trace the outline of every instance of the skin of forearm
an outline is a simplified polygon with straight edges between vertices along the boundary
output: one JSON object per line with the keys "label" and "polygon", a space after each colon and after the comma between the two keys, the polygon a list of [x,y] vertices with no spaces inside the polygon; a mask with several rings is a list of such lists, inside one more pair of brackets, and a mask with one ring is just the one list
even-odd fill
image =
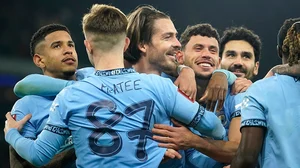
{"label": "skin of forearm", "polygon": [[34,166],[28,162],[18,155],[14,149],[10,146],[9,147],[9,152],[10,164],[10,168],[18,168],[23,167],[30,168],[34,168]]}
{"label": "skin of forearm", "polygon": [[192,147],[194,148],[200,152],[210,157],[219,162],[224,163],[231,163],[232,159],[233,159],[238,148],[238,144],[234,142],[224,141],[218,140],[214,140],[206,138],[205,139],[198,136],[194,136],[192,144],[194,144],[196,145]]}
{"label": "skin of forearm", "polygon": [[281,74],[283,75],[287,75],[300,77],[300,64],[298,64],[300,63],[296,64],[292,66],[287,65],[287,64],[279,66],[278,66],[272,70],[274,74],[275,73]]}
{"label": "skin of forearm", "polygon": [[226,152],[234,153],[234,154],[236,153],[238,149],[239,143],[233,141],[229,141],[215,140],[207,138],[206,140],[207,140],[211,143],[215,145],[216,147],[221,149]]}
{"label": "skin of forearm", "polygon": [[[56,168],[62,167],[66,164],[70,162],[75,162],[76,158],[75,151],[72,147],[72,149],[67,150],[55,155],[51,161],[47,164],[41,167],[45,168],[49,168],[58,167]],[[13,168],[27,167],[28,168],[35,168],[35,166],[34,166],[30,163],[18,155],[16,151],[10,146],[9,148],[10,156],[10,167]]]}
{"label": "skin of forearm", "polygon": [[255,168],[256,166],[256,162],[253,161],[251,156],[250,158],[249,156],[249,160],[248,158],[244,159],[246,158],[241,158],[241,157],[240,153],[235,159],[234,157],[233,165],[232,163],[231,168],[236,168],[240,167],[245,168]]}

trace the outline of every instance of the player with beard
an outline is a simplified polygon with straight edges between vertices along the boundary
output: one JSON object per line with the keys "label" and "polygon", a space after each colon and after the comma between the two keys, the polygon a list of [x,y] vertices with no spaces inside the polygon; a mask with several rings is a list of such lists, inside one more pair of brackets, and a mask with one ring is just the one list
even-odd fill
{"label": "player with beard", "polygon": [[[299,104],[300,94],[300,86],[299,77],[291,77],[291,76],[275,74],[275,76],[255,82],[248,90],[243,102],[242,109],[242,121],[241,125],[242,139],[236,156],[231,165],[232,168],[253,168],[257,166],[257,161],[260,168],[279,167],[299,167],[300,163],[299,156],[298,154],[300,150],[298,143],[299,135],[299,112],[300,108]],[[300,57],[300,22],[295,22],[288,31],[286,37],[280,50],[281,51],[280,55],[282,59],[282,63],[290,65],[298,64]]]}
{"label": "player with beard", "polygon": [[[238,146],[240,138],[239,125],[240,127],[240,107],[243,97],[243,93],[235,95],[230,95],[229,92],[225,92],[226,98],[222,110],[216,113],[222,121],[223,125],[228,132],[228,141],[217,140],[213,140],[209,138],[204,138],[194,134],[182,125],[175,121],[176,128],[164,125],[155,125],[155,127],[152,131],[156,134],[161,135],[165,137],[155,136],[153,138],[164,143],[159,144],[162,146],[177,149],[186,149],[188,162],[192,163],[188,166],[198,167],[196,166],[205,167],[222,167],[223,165],[216,162],[216,161],[224,163],[230,163]],[[195,71],[197,84],[197,98],[201,97],[205,91],[212,73],[218,68],[220,63],[219,50],[219,36],[216,30],[209,24],[198,24],[193,26],[189,26],[182,34],[180,40],[182,47],[182,55],[179,56],[177,61],[191,67]],[[201,151],[197,153],[194,149]],[[208,156],[214,159],[207,158],[207,156]]]}
{"label": "player with beard", "polygon": [[[176,68],[175,57],[176,54],[181,47],[180,43],[176,37],[177,31],[172,21],[169,16],[151,6],[140,6],[128,15],[129,24],[127,30],[127,36],[132,40],[125,54],[125,59],[139,72],[159,75],[163,72],[173,76],[178,76],[173,72]],[[183,70],[189,71],[193,71],[193,75],[180,73],[179,77],[186,79],[181,81],[189,83],[195,80],[195,76],[192,67],[190,68],[183,68]],[[181,167],[185,165],[184,160],[178,161],[170,161],[160,166],[163,167]],[[224,90],[216,90],[213,97],[219,99],[219,105],[223,105]],[[201,99],[199,92],[202,92],[201,96],[206,95],[209,91],[204,94],[205,89],[199,90],[199,86],[197,86],[197,91],[196,100]],[[211,101],[207,101],[207,108],[215,107],[216,99],[212,99]],[[226,76],[217,79],[211,82],[218,82],[223,80],[227,83]],[[181,89],[182,84],[178,84],[178,77],[175,83]],[[212,74],[212,70],[208,75],[210,77]],[[211,100],[211,97],[207,96],[209,100]],[[206,85],[207,85],[209,80],[208,78]],[[209,89],[213,91],[213,87]],[[215,77],[217,77],[217,73]],[[185,92],[186,94],[190,94]]]}
{"label": "player with beard", "polygon": [[[155,137],[153,138],[170,144],[160,144],[163,146],[176,149],[185,149],[194,148],[212,158],[220,162],[226,163],[230,163],[237,150],[240,141],[241,135],[239,131],[240,123],[240,113],[241,103],[245,93],[240,93],[235,96],[227,94],[223,110],[217,114],[223,122],[225,128],[229,128],[228,135],[228,141],[218,141],[202,138],[193,134],[180,124],[176,122],[177,127],[175,128],[162,126],[162,125],[157,126],[158,130],[154,129],[152,132],[169,137],[167,139],[160,137]],[[239,28],[231,28],[225,31],[224,35],[221,40],[220,56],[222,56],[221,65],[224,68],[228,69],[240,77],[229,90],[232,93],[240,92],[245,90],[253,83],[249,80],[258,73],[260,52],[261,50],[261,43],[258,36],[246,28],[241,27]],[[215,36],[210,35],[200,36],[196,34],[202,29],[198,24],[198,31],[195,25],[195,28],[182,35],[181,39],[182,47],[186,43],[188,44],[183,49],[185,59],[184,63],[192,67],[195,71],[197,77],[205,80],[205,73],[211,73],[210,69],[215,66],[216,60],[215,51],[217,44],[217,38],[211,38]],[[209,165],[205,165],[200,158],[198,163],[193,165],[200,165],[204,167],[212,167]],[[197,82],[204,87],[205,83],[197,78]],[[183,38],[187,33],[192,38]],[[204,76],[196,72],[205,71]],[[198,93],[201,90],[198,84]],[[163,129],[167,130],[169,132],[162,132]],[[189,48],[189,43],[194,44]],[[205,49],[205,41],[208,44]],[[203,53],[207,53],[205,58]],[[193,154],[192,157],[196,158]],[[202,51],[202,57],[200,57]],[[235,89],[237,91],[231,91]],[[195,161],[196,159],[191,160]]]}
{"label": "player with beard", "polygon": [[260,56],[261,54],[261,42],[259,36],[255,34],[250,30],[244,27],[232,27],[225,30],[222,37],[220,41],[220,46],[221,68],[226,69],[234,73],[238,77],[231,91],[234,95],[235,94],[246,91],[246,90],[252,83],[253,78],[258,74]]}
{"label": "player with beard", "polygon": [[112,6],[95,4],[83,18],[83,30],[85,38],[84,42],[89,59],[97,71],[89,77],[66,88],[57,95],[50,109],[50,116],[44,129],[35,141],[22,138],[18,132],[28,117],[19,122],[14,121],[8,112],[5,129],[6,139],[24,158],[38,165],[44,165],[55,153],[68,136],[72,133],[77,159],[76,163],[78,167],[97,167],[101,166],[110,167],[157,167],[165,153],[169,153],[167,149],[158,147],[157,143],[152,138],[151,129],[154,123],[170,123],[169,118],[173,117],[189,125],[204,134],[222,140],[226,132],[218,118],[212,113],[204,111],[204,107],[186,97],[170,80],[153,74],[140,74],[131,68],[124,68],[123,53],[130,41],[126,35],[127,18],[120,10]]}

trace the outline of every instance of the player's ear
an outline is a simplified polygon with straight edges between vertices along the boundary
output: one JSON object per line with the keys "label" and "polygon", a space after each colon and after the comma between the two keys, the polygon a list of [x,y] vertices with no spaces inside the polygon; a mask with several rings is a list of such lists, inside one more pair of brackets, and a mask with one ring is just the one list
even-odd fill
{"label": "player's ear", "polygon": [[34,54],[33,59],[34,64],[38,67],[42,69],[46,67],[45,63],[45,59],[44,56],[38,54]]}
{"label": "player's ear", "polygon": [[148,46],[148,45],[143,43],[139,43],[138,45],[138,49],[143,53],[146,53]]}
{"label": "player's ear", "polygon": [[90,54],[94,53],[93,52],[92,46],[90,42],[88,40],[84,40],[84,44],[86,48],[86,51]]}
{"label": "player's ear", "polygon": [[280,58],[282,58],[282,51],[281,47],[277,45],[277,53]]}
{"label": "player's ear", "polygon": [[130,43],[130,39],[127,37],[126,36],[125,40],[124,53],[126,51]]}
{"label": "player's ear", "polygon": [[178,51],[175,56],[178,63],[180,64],[184,64],[184,56],[182,51]]}
{"label": "player's ear", "polygon": [[258,73],[259,66],[259,62],[258,60],[255,64],[253,71],[253,74],[256,76]]}

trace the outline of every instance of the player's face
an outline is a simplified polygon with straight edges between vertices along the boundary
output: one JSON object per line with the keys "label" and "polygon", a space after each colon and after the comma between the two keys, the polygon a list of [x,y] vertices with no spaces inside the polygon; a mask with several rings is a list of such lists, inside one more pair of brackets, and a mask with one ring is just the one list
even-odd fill
{"label": "player's face", "polygon": [[51,33],[45,37],[45,41],[42,42],[43,51],[41,53],[44,63],[45,67],[44,68],[44,73],[56,77],[68,78],[68,76],[73,76],[77,68],[78,64],[77,58],[77,54],[75,49],[75,45],[71,37],[68,32],[62,31],[58,31]]}
{"label": "player's face", "polygon": [[181,45],[176,36],[177,32],[172,21],[169,19],[158,19],[154,21],[153,30],[153,34],[150,43],[145,45],[146,51],[146,55],[150,64],[163,71],[163,70],[167,69],[174,64],[176,58],[175,57],[176,52],[180,49]]}
{"label": "player's face", "polygon": [[183,51],[183,58],[184,64],[192,68],[198,78],[203,78],[205,79],[210,77],[213,71],[219,67],[220,59],[218,53],[219,53],[219,49],[218,42],[215,38],[211,37],[196,35],[197,36],[192,36],[189,41],[186,45]]}
{"label": "player's face", "polygon": [[243,77],[248,79],[252,79],[253,78],[256,74],[257,76],[259,63],[255,61],[254,49],[253,48],[249,43],[243,40],[234,40],[227,42],[224,47],[224,50],[222,54],[221,67],[222,69],[226,69],[232,72],[238,77]]}

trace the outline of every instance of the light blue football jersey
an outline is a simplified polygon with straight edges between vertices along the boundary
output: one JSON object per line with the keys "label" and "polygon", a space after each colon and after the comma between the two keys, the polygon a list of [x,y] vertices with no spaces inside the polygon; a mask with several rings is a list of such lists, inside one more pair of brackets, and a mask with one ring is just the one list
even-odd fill
{"label": "light blue football jersey", "polygon": [[247,91],[242,106],[242,120],[241,127],[265,127],[266,129],[265,137],[259,158],[260,168],[279,167],[299,167],[300,163],[300,154],[299,156],[300,147],[298,143],[300,135],[299,131],[300,127],[299,121],[300,115],[300,82],[289,76],[275,74],[275,76],[255,82]]}
{"label": "light blue football jersey", "polygon": [[[53,152],[69,134],[69,129],[72,134],[77,158],[77,167],[158,167],[166,150],[167,149],[158,147],[158,143],[152,139],[152,134],[150,130],[153,128],[153,124],[157,123],[171,125],[170,116],[193,127],[202,133],[209,135],[217,139],[221,139],[225,137],[226,132],[219,119],[212,113],[206,113],[203,107],[197,103],[190,100],[175,87],[170,80],[162,78],[156,75],[137,74],[133,69],[117,69],[108,71],[98,71],[93,75],[66,88],[58,94],[50,109],[50,116],[44,131],[40,135],[35,143],[26,141],[19,136],[14,129],[9,130],[5,138],[24,157],[29,160],[33,158],[39,157],[37,162],[41,163],[51,157]],[[34,153],[44,154],[45,158],[27,153],[27,152]],[[29,145],[19,145],[24,143]]]}
{"label": "light blue football jersey", "polygon": [[[222,110],[219,112],[214,112],[218,117],[226,130],[226,138],[223,140],[228,140],[228,132],[231,120],[236,117],[241,117],[241,107],[243,99],[245,95],[245,92],[234,95],[230,94],[232,86],[229,86],[227,94]],[[189,150],[185,150],[185,160],[186,168],[222,168],[226,165],[215,160],[209,157],[194,149],[187,149]],[[189,129],[195,134],[197,134],[200,136],[201,134],[197,131],[193,129]]]}
{"label": "light blue football jersey", "polygon": [[226,130],[228,135],[229,128],[231,120],[236,117],[241,117],[241,106],[243,101],[244,95],[245,97],[245,92],[239,93],[235,95],[232,95],[230,94],[232,85],[228,89],[228,90],[224,104],[222,109],[220,112],[216,112],[214,113],[218,116]]}
{"label": "light blue football jersey", "polygon": [[[14,87],[14,91],[15,95],[19,97],[23,97],[27,95],[52,96],[55,96],[64,88],[74,83],[75,81],[70,80],[66,80],[50,77],[45,75],[37,74],[32,74],[27,76],[18,82]],[[75,74],[76,78],[77,81],[81,80],[87,77],[95,72],[95,69],[92,67],[85,67],[87,68],[82,68],[77,70]]]}
{"label": "light blue football jersey", "polygon": [[49,110],[55,97],[44,97],[32,95],[30,95],[22,98],[16,101],[11,111],[11,115],[16,115],[16,120],[18,121],[28,114],[32,114],[32,116],[30,120],[25,124],[20,134],[24,136],[24,137],[32,139],[36,139],[38,135],[43,129],[49,116]]}
{"label": "light blue football jersey", "polygon": [[223,168],[224,166],[224,164],[218,162],[202,153],[198,151],[193,148],[191,148],[186,150],[185,151],[185,158],[186,156],[185,163],[185,168]]}
{"label": "light blue football jersey", "polygon": [[[55,97],[44,97],[32,95],[30,95],[22,98],[17,101],[16,102],[13,107],[11,111],[11,114],[16,116],[16,121],[18,121],[28,114],[32,114],[32,116],[30,120],[23,126],[21,133],[22,136],[28,138],[32,139],[36,139],[38,136],[42,131],[46,124],[47,120],[49,116],[49,110],[52,104]],[[59,153],[63,151],[68,149],[73,148],[72,138],[70,136],[61,147],[59,151],[56,153]]]}
{"label": "light blue football jersey", "polygon": [[[227,70],[222,69],[218,69],[213,72],[220,72],[224,73],[227,77],[228,82],[229,86],[225,101],[222,110],[219,112],[214,112],[218,117],[221,121],[226,130],[226,135],[227,135],[225,139],[227,139],[229,127],[231,120],[236,117],[240,117],[241,115],[240,113],[242,101],[244,96],[244,93],[240,93],[236,95],[232,95],[230,94],[232,85],[236,79],[236,76],[231,72]],[[196,168],[223,168],[224,164],[220,163],[209,157],[194,149],[189,149],[182,152],[181,150],[180,152],[183,157],[182,159],[178,160],[179,159],[174,159],[170,160],[166,163],[163,164],[159,167],[164,168],[175,167]],[[173,82],[176,79],[166,74],[162,73],[162,76],[171,79]],[[201,134],[197,131],[191,128],[191,131],[196,134],[200,135]]]}

